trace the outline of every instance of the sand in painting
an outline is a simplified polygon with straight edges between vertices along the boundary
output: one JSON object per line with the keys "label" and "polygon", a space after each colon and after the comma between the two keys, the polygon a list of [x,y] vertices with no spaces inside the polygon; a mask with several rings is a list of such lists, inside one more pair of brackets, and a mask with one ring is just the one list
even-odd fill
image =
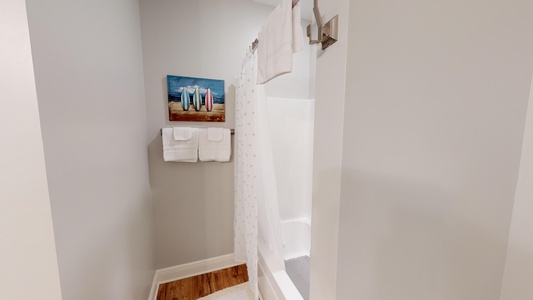
{"label": "sand in painting", "polygon": [[211,112],[208,112],[205,106],[202,106],[200,111],[196,111],[191,105],[190,109],[187,111],[183,111],[182,107],[181,102],[169,102],[169,121],[195,121],[218,122],[225,122],[224,104],[213,104],[213,108]]}

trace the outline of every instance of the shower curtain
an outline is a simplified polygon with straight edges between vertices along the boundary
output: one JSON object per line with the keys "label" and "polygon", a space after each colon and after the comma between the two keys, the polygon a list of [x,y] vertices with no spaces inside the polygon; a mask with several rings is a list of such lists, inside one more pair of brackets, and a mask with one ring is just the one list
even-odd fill
{"label": "shower curtain", "polygon": [[281,234],[281,222],[279,210],[270,136],[268,125],[265,86],[257,84],[257,56],[253,51],[248,51],[240,74],[237,79],[236,88],[235,119],[235,190],[234,225],[234,250],[235,260],[246,261],[248,271],[250,288],[254,291],[257,300],[258,292],[258,245],[260,241],[266,244],[283,266]]}

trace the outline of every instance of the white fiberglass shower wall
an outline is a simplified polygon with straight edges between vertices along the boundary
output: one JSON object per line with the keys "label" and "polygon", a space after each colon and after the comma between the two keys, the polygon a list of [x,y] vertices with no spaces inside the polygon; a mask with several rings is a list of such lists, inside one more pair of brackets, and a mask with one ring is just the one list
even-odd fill
{"label": "white fiberglass shower wall", "polygon": [[269,123],[272,134],[272,143],[280,212],[282,227],[283,254],[285,260],[310,255],[311,194],[312,190],[312,156],[313,132],[314,99],[293,99],[268,97]]}
{"label": "white fiberglass shower wall", "polygon": [[[312,171],[314,112],[314,69],[316,57],[316,49],[304,42],[304,49],[293,56],[293,71],[268,82],[265,87],[267,96],[268,122],[272,147],[282,231],[283,257],[284,261],[310,256],[311,234]],[[271,282],[276,282],[282,291],[275,295],[277,299],[309,299],[309,280],[305,283],[295,283],[300,295],[294,294],[296,290],[292,284],[287,282],[291,276],[290,271],[292,267],[286,264],[288,276],[273,264],[268,263],[269,254],[264,252],[260,244],[259,249],[262,267],[268,269],[263,271],[272,275]],[[309,21],[302,20],[302,26],[304,30]],[[264,294],[266,289],[261,287],[261,277],[260,288]],[[270,299],[269,295],[264,295],[265,299]]]}
{"label": "white fiberglass shower wall", "polygon": [[[316,51],[315,47],[304,42],[304,49],[293,56],[293,71],[272,80],[266,84],[269,126],[271,134],[272,147],[283,236],[283,251],[285,260],[305,255],[309,257],[312,190],[312,160],[314,116],[314,70]],[[302,20],[302,27],[305,31],[308,21]]]}

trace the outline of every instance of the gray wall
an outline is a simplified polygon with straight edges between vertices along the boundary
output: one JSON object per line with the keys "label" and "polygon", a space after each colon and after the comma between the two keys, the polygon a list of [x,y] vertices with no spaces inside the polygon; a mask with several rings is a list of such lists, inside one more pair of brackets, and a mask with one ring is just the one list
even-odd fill
{"label": "gray wall", "polygon": [[[160,128],[178,126],[213,126],[234,127],[234,77],[239,74],[246,50],[255,38],[259,29],[272,7],[243,0],[155,1],[140,0],[144,67],[148,121],[150,179],[155,207],[157,259],[157,267],[162,268],[233,253],[233,163],[167,163],[163,162]],[[168,121],[166,75],[175,75],[221,79],[225,80],[226,92],[226,123],[189,123]]]}
{"label": "gray wall", "polygon": [[37,1],[32,0],[27,2],[46,163],[63,298],[81,300],[147,299],[155,268],[153,211],[148,178],[146,124],[139,16],[139,6],[137,0],[103,1],[69,1],[65,0]]}
{"label": "gray wall", "polygon": [[337,288],[337,299],[385,300],[389,299],[480,300],[499,299],[520,156],[533,62],[533,3],[521,1],[490,2],[478,0],[426,2],[351,1],[346,101],[345,106]]}
{"label": "gray wall", "polygon": [[531,284],[531,278],[533,278],[533,240],[531,237],[531,228],[533,228],[533,81],[532,83],[529,98],[528,110],[526,122],[520,167],[519,177],[516,191],[512,222],[509,236],[509,240],[505,270],[500,300],[512,300],[533,299],[533,287]]}
{"label": "gray wall", "polygon": [[61,295],[58,268],[46,174],[36,91],[25,2],[24,0],[0,1],[0,137],[1,141],[0,154],[0,236],[1,243],[0,252],[0,299],[30,299],[37,298],[47,300],[61,300]]}

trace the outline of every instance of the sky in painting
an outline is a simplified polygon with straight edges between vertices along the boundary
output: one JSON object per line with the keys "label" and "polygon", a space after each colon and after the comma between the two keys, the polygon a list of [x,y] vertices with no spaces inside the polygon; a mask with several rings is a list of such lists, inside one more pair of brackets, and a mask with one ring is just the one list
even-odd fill
{"label": "sky in painting", "polygon": [[167,75],[167,85],[168,91],[169,101],[180,101],[181,94],[184,88],[192,95],[197,86],[203,98],[208,88],[211,89],[215,103],[224,103],[224,81],[222,80],[187,77]]}

